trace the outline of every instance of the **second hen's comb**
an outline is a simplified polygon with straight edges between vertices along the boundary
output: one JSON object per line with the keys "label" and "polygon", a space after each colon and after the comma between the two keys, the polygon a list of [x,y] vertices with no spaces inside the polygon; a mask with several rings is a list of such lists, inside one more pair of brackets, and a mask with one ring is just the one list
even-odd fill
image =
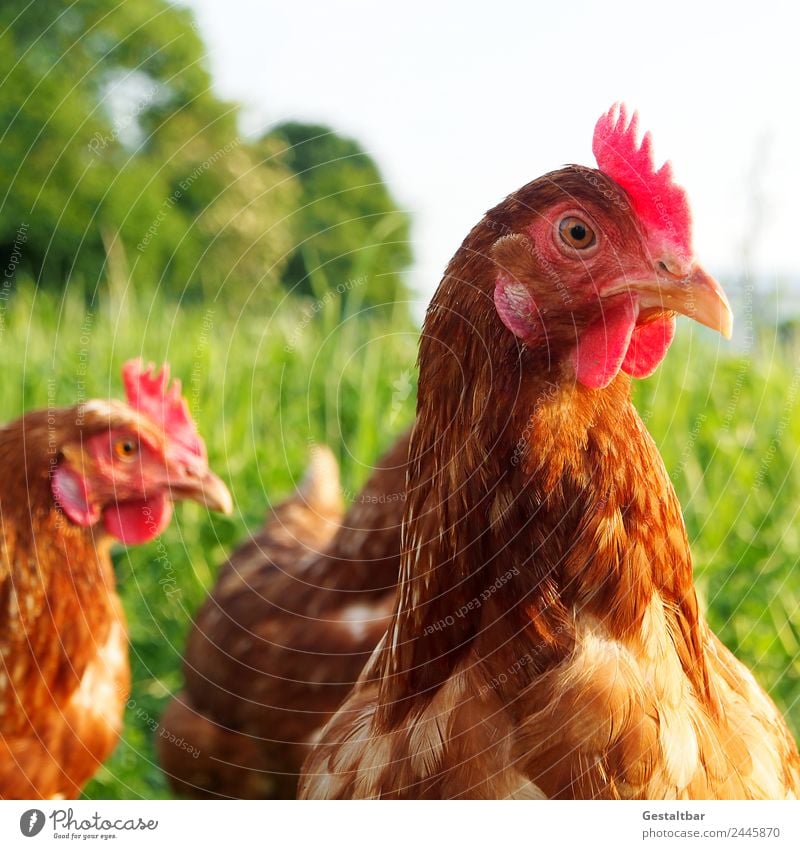
{"label": "second hen's comb", "polygon": [[181,383],[176,378],[170,386],[169,375],[169,366],[165,363],[157,372],[154,363],[145,367],[141,359],[127,361],[123,366],[122,373],[128,404],[136,409],[156,424],[169,438],[197,456],[205,456],[205,448],[189,412],[188,406],[181,393]]}
{"label": "second hen's comb", "polygon": [[624,104],[616,104],[598,120],[595,127],[592,147],[599,169],[626,190],[636,212],[649,234],[677,249],[686,255],[691,255],[691,215],[685,191],[674,183],[670,162],[665,162],[657,171],[653,163],[652,140],[648,131],[638,143],[638,116],[635,111],[629,120]]}

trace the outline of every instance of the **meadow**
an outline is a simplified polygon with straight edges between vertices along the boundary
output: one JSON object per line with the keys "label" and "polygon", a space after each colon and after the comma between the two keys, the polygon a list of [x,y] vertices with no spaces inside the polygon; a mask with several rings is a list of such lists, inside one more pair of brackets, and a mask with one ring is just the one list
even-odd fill
{"label": "meadow", "polygon": [[[169,531],[148,546],[116,550],[115,565],[130,628],[133,683],[122,743],[85,791],[89,798],[161,798],[170,795],[154,757],[153,739],[165,701],[181,684],[181,654],[189,624],[227,553],[261,523],[267,508],[290,492],[303,474],[310,443],[327,442],[340,457],[344,489],[357,492],[375,458],[413,418],[417,329],[390,308],[363,308],[359,283],[345,297],[322,288],[304,301],[271,296],[229,304],[223,298],[184,302],[115,285],[93,306],[81,291],[39,292],[23,284],[11,299],[0,301],[0,339],[4,360],[0,405],[4,422],[36,406],[74,404],[77,398],[121,396],[120,365],[131,356],[171,363],[173,374],[182,378],[188,402],[208,445],[211,465],[229,484],[237,507],[232,517],[210,516],[196,504],[180,505]],[[796,350],[780,346],[769,332],[751,340],[738,352],[682,321],[677,341],[655,376],[636,385],[636,404],[661,450],[683,507],[695,560],[697,585],[712,626],[772,694],[797,736],[800,732],[800,526],[796,518],[800,499],[800,416],[797,409],[800,378]],[[165,551],[169,567],[154,563]]]}

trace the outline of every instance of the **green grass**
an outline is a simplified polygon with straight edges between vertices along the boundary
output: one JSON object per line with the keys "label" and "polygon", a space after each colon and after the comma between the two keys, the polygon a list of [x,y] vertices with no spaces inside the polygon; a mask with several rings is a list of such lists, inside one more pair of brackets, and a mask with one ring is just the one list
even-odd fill
{"label": "green grass", "polygon": [[636,386],[636,404],[657,442],[680,499],[694,557],[696,583],[711,626],[773,696],[789,722],[796,738],[800,737],[800,479],[800,362],[797,347],[780,347],[768,332],[749,355],[729,353],[727,344],[683,322],[678,340],[656,375]]}
{"label": "green grass", "polygon": [[[376,457],[414,417],[414,385],[399,394],[392,384],[407,374],[414,380],[417,336],[415,328],[401,325],[390,315],[359,311],[355,298],[346,307],[339,298],[246,307],[205,303],[181,306],[166,300],[129,293],[127,297],[108,297],[86,323],[87,305],[81,296],[32,295],[23,289],[2,313],[0,341],[5,366],[0,387],[0,420],[8,421],[24,410],[48,405],[48,385],[54,388],[53,404],[68,406],[80,397],[121,397],[120,365],[128,358],[141,355],[153,361],[169,360],[174,375],[183,378],[184,390],[208,447],[211,467],[228,482],[237,507],[232,517],[212,516],[193,502],[178,505],[174,522],[158,542],[115,552],[118,581],[130,628],[133,683],[123,742],[85,791],[95,798],[167,798],[167,785],[154,759],[153,730],[169,695],[181,686],[180,661],[188,626],[227,553],[262,521],[271,499],[278,500],[292,490],[304,472],[310,443],[326,441],[339,454],[344,486],[357,492]],[[154,565],[164,544],[171,568]]]}
{"label": "green grass", "polygon": [[[413,417],[416,333],[389,314],[359,314],[357,288],[346,307],[338,297],[314,304],[308,318],[297,301],[263,304],[179,303],[116,288],[87,319],[86,301],[75,291],[63,300],[53,293],[34,297],[27,286],[7,304],[0,300],[0,344],[4,360],[0,408],[3,421],[48,402],[48,380],[57,404],[71,405],[78,396],[120,396],[119,367],[131,355],[170,361],[174,374],[183,378],[187,396],[207,442],[212,466],[229,483],[238,509],[233,517],[211,517],[193,503],[179,506],[174,522],[159,542],[116,552],[118,578],[130,626],[133,685],[122,744],[88,787],[85,795],[96,798],[166,798],[168,789],[154,759],[153,730],[169,695],[181,685],[180,660],[188,625],[226,554],[260,523],[268,504],[288,494],[305,468],[309,442],[326,441],[341,457],[344,486],[356,491],[377,456]],[[797,410],[800,380],[796,356],[769,347],[743,359],[684,324],[667,360],[654,377],[637,385],[637,404],[662,451],[684,509],[695,558],[698,587],[713,627],[771,692],[796,732],[800,732],[800,528],[796,515],[800,501],[800,417]],[[153,566],[163,543],[172,568]]]}

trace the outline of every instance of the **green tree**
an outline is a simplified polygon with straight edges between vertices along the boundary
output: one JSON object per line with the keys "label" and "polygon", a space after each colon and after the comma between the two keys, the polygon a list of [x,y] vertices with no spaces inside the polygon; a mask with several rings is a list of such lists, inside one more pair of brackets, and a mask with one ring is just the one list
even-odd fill
{"label": "green tree", "polygon": [[[299,292],[320,291],[314,277],[321,278],[329,288],[351,286],[360,301],[375,303],[405,299],[409,294],[402,277],[412,258],[410,243],[410,218],[399,207],[385,183],[375,162],[356,141],[338,135],[325,126],[289,122],[277,126],[266,140],[279,140],[285,147],[285,160],[297,177],[301,188],[300,204],[290,220],[296,246],[282,275],[286,285]],[[363,280],[366,268],[374,271],[371,279]]]}
{"label": "green tree", "polygon": [[[160,0],[121,3],[116,0],[35,0],[3,0],[0,15],[0,163],[6,183],[0,192],[0,259],[7,268],[28,270],[42,285],[61,285],[75,278],[94,286],[105,279],[108,252],[126,265],[133,283],[183,292],[249,291],[261,283],[277,280],[293,244],[291,227],[284,221],[297,202],[297,184],[281,162],[277,143],[250,144],[238,136],[237,107],[214,96],[202,46],[190,11]],[[20,250],[20,227],[26,237]]]}

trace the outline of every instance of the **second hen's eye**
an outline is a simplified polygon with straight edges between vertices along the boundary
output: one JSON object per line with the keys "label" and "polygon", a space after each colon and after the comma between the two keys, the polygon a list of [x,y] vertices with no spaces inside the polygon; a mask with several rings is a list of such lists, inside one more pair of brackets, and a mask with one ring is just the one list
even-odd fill
{"label": "second hen's eye", "polygon": [[564,244],[571,249],[580,251],[593,247],[597,241],[595,232],[589,224],[583,220],[573,215],[563,217],[558,226],[559,237]]}
{"label": "second hen's eye", "polygon": [[139,448],[138,443],[135,439],[128,437],[123,437],[115,441],[113,447],[115,455],[119,458],[125,460],[132,460],[138,453]]}

